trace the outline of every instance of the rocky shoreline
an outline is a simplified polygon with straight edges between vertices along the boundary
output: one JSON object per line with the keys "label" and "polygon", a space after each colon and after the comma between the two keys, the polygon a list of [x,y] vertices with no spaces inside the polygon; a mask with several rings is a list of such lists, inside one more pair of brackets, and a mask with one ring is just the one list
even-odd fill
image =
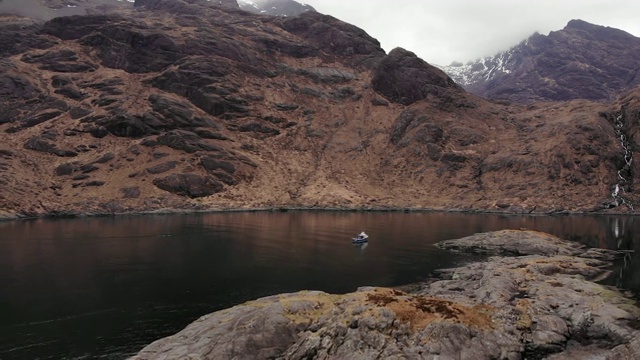
{"label": "rocky shoreline", "polygon": [[438,277],[429,282],[395,289],[366,287],[352,293],[337,295],[316,291],[304,291],[267,297],[203,316],[176,334],[156,341],[143,349],[131,359],[313,359],[439,359],[636,359],[640,357],[640,310],[635,301],[614,288],[596,283],[609,275],[610,261],[620,254],[614,251],[588,248],[544,233],[524,230],[505,230],[440,242],[438,246],[452,251],[481,252],[494,255],[487,260],[441,271]]}
{"label": "rocky shoreline", "polygon": [[51,218],[109,217],[118,216],[168,215],[173,214],[198,214],[232,212],[276,212],[299,211],[330,211],[353,212],[445,212],[479,214],[524,215],[584,215],[588,214],[607,215],[630,215],[625,211],[590,212],[565,210],[529,211],[514,212],[508,209],[475,209],[453,208],[442,209],[438,208],[392,207],[335,207],[275,206],[277,207],[217,208],[168,208],[122,212],[78,211],[53,211],[42,213],[22,213],[10,212],[0,209],[0,222],[5,221]]}

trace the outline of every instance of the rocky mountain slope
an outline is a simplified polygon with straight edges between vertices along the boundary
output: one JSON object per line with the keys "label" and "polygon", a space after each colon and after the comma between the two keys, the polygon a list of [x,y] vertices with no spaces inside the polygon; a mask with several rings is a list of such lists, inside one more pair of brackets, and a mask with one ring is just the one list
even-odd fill
{"label": "rocky mountain slope", "polygon": [[595,25],[579,20],[571,20],[563,30],[552,32],[547,36],[537,33],[508,50],[491,57],[464,64],[457,63],[443,68],[454,80],[470,92],[492,99],[499,99],[522,103],[529,103],[535,101],[564,101],[576,99],[586,99],[600,101],[612,101],[622,93],[640,85],[640,39],[618,29]]}
{"label": "rocky mountain slope", "polygon": [[63,16],[84,15],[90,13],[97,13],[110,11],[114,8],[125,7],[133,7],[133,1],[123,0],[0,0],[0,13],[12,14],[24,16],[40,20],[48,20],[56,17]]}
{"label": "rocky mountain slope", "polygon": [[524,106],[495,103],[467,93],[442,72],[403,49],[396,49],[387,54],[361,29],[313,11],[297,17],[274,17],[248,13],[233,6],[198,0],[137,0],[134,7],[114,7],[108,12],[72,17],[59,17],[44,23],[12,15],[3,15],[0,24],[0,211],[4,217],[294,207],[443,209],[518,212],[605,211],[629,212],[639,199],[635,188],[635,163],[630,160],[637,147],[640,112],[640,91],[633,92],[609,105],[585,100]]}

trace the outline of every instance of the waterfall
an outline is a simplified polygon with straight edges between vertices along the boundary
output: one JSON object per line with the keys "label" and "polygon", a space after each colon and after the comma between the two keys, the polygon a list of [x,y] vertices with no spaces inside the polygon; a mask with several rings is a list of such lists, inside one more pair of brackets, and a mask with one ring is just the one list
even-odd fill
{"label": "waterfall", "polygon": [[631,167],[633,156],[629,142],[624,130],[625,120],[623,112],[616,114],[614,121],[614,131],[620,142],[623,149],[623,154],[624,164],[617,172],[617,183],[613,186],[611,194],[613,200],[611,204],[612,207],[617,207],[623,205],[627,206],[632,212],[634,209],[633,204],[623,196],[632,180]]}

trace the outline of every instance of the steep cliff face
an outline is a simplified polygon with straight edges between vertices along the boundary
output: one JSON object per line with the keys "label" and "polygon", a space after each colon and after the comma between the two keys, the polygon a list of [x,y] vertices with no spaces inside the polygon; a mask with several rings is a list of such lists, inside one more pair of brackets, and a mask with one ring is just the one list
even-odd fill
{"label": "steep cliff face", "polygon": [[[418,208],[531,212],[631,210],[611,196],[626,155],[611,120],[620,107],[581,101],[543,104],[526,107],[497,104],[469,94],[441,72],[402,48],[385,54],[378,42],[360,28],[312,11],[297,17],[262,16],[212,2],[189,0],[138,0],[133,7],[120,7],[92,15],[56,18],[43,24],[15,16],[3,16],[0,32],[0,206],[3,216],[28,216],[277,207]],[[632,186],[623,195],[633,204],[635,194]]]}
{"label": "steep cliff face", "polygon": [[640,39],[618,29],[595,25],[579,20],[572,20],[560,31],[551,32],[548,36],[535,34],[512,48],[493,57],[481,59],[462,65],[444,67],[445,71],[457,82],[471,92],[487,98],[507,100],[522,103],[529,103],[533,101],[563,101],[576,99],[603,100],[613,100],[623,92],[637,87],[640,83],[640,68],[637,63],[640,53]]}

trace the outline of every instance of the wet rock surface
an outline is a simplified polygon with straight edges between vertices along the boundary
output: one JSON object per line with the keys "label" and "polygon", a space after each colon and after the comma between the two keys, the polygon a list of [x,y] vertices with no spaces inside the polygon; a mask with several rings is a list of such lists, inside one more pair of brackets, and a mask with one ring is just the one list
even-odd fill
{"label": "wet rock surface", "polygon": [[[512,240],[524,248],[517,257],[491,257],[487,261],[468,264],[457,268],[442,270],[437,279],[396,289],[361,287],[357,292],[341,295],[333,295],[316,291],[306,291],[263,298],[204,316],[173,336],[158,340],[142,350],[131,359],[185,358],[326,359],[405,359],[574,359],[579,358],[602,359],[636,359],[640,354],[640,333],[636,325],[640,310],[634,301],[625,297],[617,290],[594,282],[608,273],[608,264],[592,251],[543,233],[513,230],[481,234],[440,244],[443,248],[468,249],[478,248],[494,253],[514,253],[509,247]],[[605,258],[614,252],[598,251]]]}

